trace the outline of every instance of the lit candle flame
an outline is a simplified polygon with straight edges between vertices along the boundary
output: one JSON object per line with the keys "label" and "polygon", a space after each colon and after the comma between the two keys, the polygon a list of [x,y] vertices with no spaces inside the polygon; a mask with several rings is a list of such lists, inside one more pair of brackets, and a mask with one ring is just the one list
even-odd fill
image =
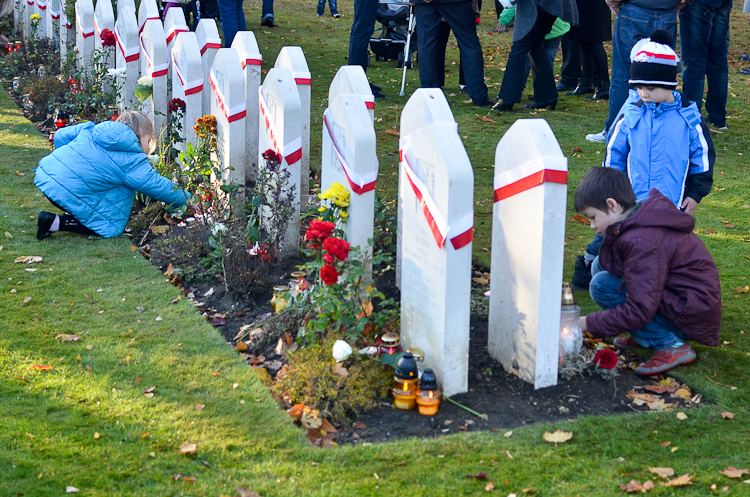
{"label": "lit candle flame", "polygon": [[428,391],[428,396],[431,400],[433,397],[433,391]]}
{"label": "lit candle flame", "polygon": [[567,335],[569,331],[567,327],[566,329],[565,326],[562,330],[562,334],[565,335]]}
{"label": "lit candle flame", "polygon": [[409,390],[409,385],[408,381],[404,381],[403,391],[406,392],[410,391]]}
{"label": "lit candle flame", "polygon": [[389,355],[393,355],[394,351],[394,348],[393,347],[389,347],[388,351]]}

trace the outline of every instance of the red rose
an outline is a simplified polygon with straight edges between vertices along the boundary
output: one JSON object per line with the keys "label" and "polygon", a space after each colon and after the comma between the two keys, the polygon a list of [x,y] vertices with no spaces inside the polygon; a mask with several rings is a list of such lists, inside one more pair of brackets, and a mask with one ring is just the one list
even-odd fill
{"label": "red rose", "polygon": [[115,46],[116,42],[116,38],[114,33],[108,29],[106,27],[101,33],[100,37],[103,47]]}
{"label": "red rose", "polygon": [[186,105],[184,101],[178,98],[174,98],[169,102],[168,107],[168,112],[173,113],[179,110],[184,110]]}
{"label": "red rose", "polygon": [[332,264],[336,261],[335,260],[334,256],[329,253],[325,253],[322,258],[323,258],[324,262],[328,264]]}
{"label": "red rose", "polygon": [[267,161],[273,163],[280,164],[281,162],[281,156],[273,150],[269,149],[262,153],[263,158]]}
{"label": "red rose", "polygon": [[618,360],[617,354],[613,350],[603,349],[598,351],[597,351],[594,357],[594,362],[600,367],[606,369],[612,369],[617,366]]}
{"label": "red rose", "polygon": [[339,274],[335,267],[329,264],[326,264],[321,268],[320,273],[321,278],[323,282],[327,285],[332,285],[338,281]]}
{"label": "red rose", "polygon": [[310,225],[306,232],[305,238],[309,243],[309,247],[315,249],[319,248],[324,240],[330,237],[335,227],[333,223],[322,221],[315,219],[310,224]]}
{"label": "red rose", "polygon": [[323,243],[324,249],[330,254],[342,261],[344,261],[348,256],[349,251],[351,250],[349,242],[345,240],[337,238],[327,238]]}

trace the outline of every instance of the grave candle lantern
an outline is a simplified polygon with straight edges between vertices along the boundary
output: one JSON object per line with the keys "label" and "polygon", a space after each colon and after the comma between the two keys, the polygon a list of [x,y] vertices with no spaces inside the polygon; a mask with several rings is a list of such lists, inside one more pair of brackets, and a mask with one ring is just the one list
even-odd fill
{"label": "grave candle lantern", "polygon": [[402,347],[400,345],[400,337],[397,333],[389,332],[381,336],[380,355],[393,355],[397,353],[402,351]]}
{"label": "grave candle lantern", "polygon": [[273,286],[273,296],[270,302],[276,314],[279,314],[288,304],[286,300],[285,295],[288,290],[288,286]]}
{"label": "grave candle lantern", "polygon": [[392,392],[394,399],[393,406],[398,409],[407,410],[415,409],[416,405],[418,374],[417,365],[412,354],[407,352],[399,360],[396,367]]}
{"label": "grave candle lantern", "polygon": [[439,405],[441,401],[441,393],[437,386],[437,379],[432,369],[427,368],[422,375],[420,386],[416,399],[419,412],[422,415],[431,416],[437,414]]}
{"label": "grave candle lantern", "polygon": [[563,282],[560,330],[559,353],[560,360],[571,354],[577,354],[581,349],[583,342],[583,336],[579,321],[581,308],[576,305],[574,296],[568,282]]}
{"label": "grave candle lantern", "polygon": [[305,279],[306,273],[303,271],[295,271],[290,273],[292,279],[289,286],[296,292],[300,292],[306,290],[306,284]]}

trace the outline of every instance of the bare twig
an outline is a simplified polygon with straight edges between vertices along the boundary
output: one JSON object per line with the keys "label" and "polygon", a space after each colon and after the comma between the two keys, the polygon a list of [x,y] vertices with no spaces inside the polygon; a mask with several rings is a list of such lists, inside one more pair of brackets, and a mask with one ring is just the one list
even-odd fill
{"label": "bare twig", "polygon": [[158,218],[162,215],[163,209],[160,209],[157,215],[152,221],[138,245],[139,248],[144,242],[150,232],[152,227]]}
{"label": "bare twig", "polygon": [[279,314],[269,318],[259,320],[254,322],[249,325],[246,332],[242,335],[236,338],[236,340],[240,340],[244,338],[249,335],[252,330],[258,327],[258,325],[265,325],[270,323],[278,319],[282,316],[288,312],[286,310],[282,310]]}

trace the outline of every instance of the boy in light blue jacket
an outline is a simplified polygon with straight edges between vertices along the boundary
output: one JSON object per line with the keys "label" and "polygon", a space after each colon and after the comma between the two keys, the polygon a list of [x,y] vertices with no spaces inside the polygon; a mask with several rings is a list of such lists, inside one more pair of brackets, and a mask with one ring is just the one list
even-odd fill
{"label": "boy in light blue jacket", "polygon": [[191,195],[185,191],[177,189],[172,182],[155,171],[148,161],[147,155],[154,142],[154,130],[152,121],[142,112],[126,111],[114,122],[108,121],[95,125],[89,122],[61,129],[54,136],[55,150],[40,161],[35,173],[34,183],[49,200],[65,214],[59,215],[44,211],[39,212],[37,237],[40,241],[57,231],[66,231],[109,238],[122,234],[129,218],[135,193],[139,192],[176,207],[184,205]]}
{"label": "boy in light blue jacket", "polygon": [[[656,189],[678,208],[689,214],[694,214],[698,204],[711,190],[713,182],[713,170],[715,151],[709,130],[695,103],[687,100],[676,90],[678,57],[671,47],[673,40],[667,31],[658,29],[651,36],[635,44],[631,52],[631,78],[628,83],[635,88],[619,112],[609,132],[606,155],[602,166],[618,169],[627,173],[638,202],[648,199],[650,189]],[[570,286],[577,290],[588,289],[591,278],[591,264],[596,257],[604,237],[598,234],[587,248],[584,256],[578,256]]]}

